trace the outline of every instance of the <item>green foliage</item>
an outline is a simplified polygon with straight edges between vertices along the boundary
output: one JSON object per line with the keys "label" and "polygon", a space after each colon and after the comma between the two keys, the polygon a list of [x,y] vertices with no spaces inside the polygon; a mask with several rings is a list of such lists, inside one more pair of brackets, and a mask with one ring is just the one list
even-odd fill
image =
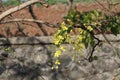
{"label": "green foliage", "polygon": [[[54,42],[57,47],[54,57],[55,58],[55,62],[54,62],[57,67],[57,69],[60,64],[59,58],[62,56],[62,52],[66,49],[62,47],[63,42],[64,43],[68,43],[73,45],[73,50],[77,50],[78,52],[82,53],[82,50],[83,48],[87,48],[89,44],[93,49],[92,53],[93,55],[94,49],[96,46],[97,44],[99,47],[99,43],[96,43],[96,40],[99,41],[94,35],[95,35],[94,31],[98,30],[99,31],[102,33],[104,33],[104,32],[109,30],[112,34],[116,35],[120,33],[120,20],[118,16],[113,16],[105,14],[104,14],[100,11],[95,10],[87,12],[83,12],[83,13],[77,11],[71,10],[68,14],[68,15],[64,17],[65,19],[63,23],[61,24],[61,28],[58,30],[54,36]],[[73,30],[74,28],[78,28],[77,29],[79,33],[77,34],[75,39],[71,39],[70,34]],[[91,55],[91,60],[96,60],[99,58],[96,56],[92,57]],[[77,56],[75,55],[77,54],[73,55],[73,56]],[[73,60],[76,58],[74,57],[73,57],[74,59]]]}
{"label": "green foliage", "polygon": [[14,6],[19,5],[19,2],[16,0],[9,0],[5,2],[4,3],[5,6],[10,6],[10,5]]}
{"label": "green foliage", "polygon": [[[105,31],[105,30],[109,30],[115,35],[116,35],[120,33],[120,21],[118,16],[112,17],[114,16],[106,16],[106,19],[109,21],[105,24],[107,25],[103,25],[106,27],[101,28]],[[104,28],[105,29],[103,29],[103,28]]]}
{"label": "green foliage", "polygon": [[[50,4],[54,4],[63,3],[67,3],[67,0],[45,0]],[[74,2],[80,2],[80,0],[74,0]]]}
{"label": "green foliage", "polygon": [[[63,3],[63,4],[68,2],[65,0],[46,0],[45,1],[49,3],[47,4],[54,4]],[[19,5],[19,2],[16,0],[8,0],[5,2],[3,3],[7,6],[14,5]],[[95,0],[74,0],[75,4],[76,2],[80,2],[91,3],[95,2]],[[120,0],[110,0],[110,4],[111,3],[115,4],[120,2]],[[23,0],[21,1],[25,1],[27,0]],[[102,0],[100,1],[104,1],[106,0]],[[39,5],[40,5],[40,4],[39,3]]]}
{"label": "green foliage", "polygon": [[[53,4],[62,3],[67,3],[67,0],[45,0],[48,1],[49,4]],[[74,0],[74,3],[79,2],[92,3],[96,1],[94,0]],[[101,0],[103,1],[105,0]]]}

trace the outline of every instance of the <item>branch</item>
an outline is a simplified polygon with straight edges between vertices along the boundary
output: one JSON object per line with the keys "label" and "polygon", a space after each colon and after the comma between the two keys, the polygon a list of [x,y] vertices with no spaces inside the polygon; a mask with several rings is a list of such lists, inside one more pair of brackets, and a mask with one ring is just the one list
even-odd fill
{"label": "branch", "polygon": [[111,47],[113,51],[113,53],[115,53],[120,59],[120,55],[119,54],[111,43],[107,38],[105,34],[103,33],[105,32],[100,31],[102,30],[97,27],[96,29],[100,32],[101,32],[101,33],[105,40]]}
{"label": "branch", "polygon": [[50,22],[45,22],[40,20],[30,19],[11,19],[13,20],[8,20],[0,22],[0,24],[4,24],[14,22],[32,22],[44,24],[48,26],[53,28],[57,28],[57,26],[49,23]]}
{"label": "branch", "polygon": [[[33,10],[33,9],[32,5],[29,5],[28,8],[28,10],[31,15],[33,19],[37,20],[38,19]],[[48,35],[46,30],[43,28],[41,23],[36,23],[45,36],[47,36]]]}
{"label": "branch", "polygon": [[3,19],[7,16],[11,14],[24,8],[28,6],[39,2],[40,3],[44,5],[45,6],[49,6],[47,5],[46,5],[44,1],[42,0],[32,0],[28,1],[20,5],[13,8],[11,8],[4,12],[0,15],[0,21],[2,21],[2,19]]}
{"label": "branch", "polygon": [[72,8],[73,6],[73,0],[67,0],[68,6],[68,11],[69,13]]}
{"label": "branch", "polygon": [[[21,25],[17,22],[13,23],[15,24],[20,32],[25,36],[27,36],[24,32],[22,28],[21,29]],[[3,4],[1,0],[1,6],[6,12],[7,9]],[[7,17],[10,19],[14,19],[14,18],[12,14],[11,14]],[[19,0],[19,1],[20,1],[21,0]]]}
{"label": "branch", "polygon": [[96,38],[97,39],[97,43],[93,46],[91,53],[90,51],[90,56],[88,57],[88,61],[91,62],[92,62],[93,58],[93,54],[95,50],[95,48],[99,45],[101,41],[100,40]]}

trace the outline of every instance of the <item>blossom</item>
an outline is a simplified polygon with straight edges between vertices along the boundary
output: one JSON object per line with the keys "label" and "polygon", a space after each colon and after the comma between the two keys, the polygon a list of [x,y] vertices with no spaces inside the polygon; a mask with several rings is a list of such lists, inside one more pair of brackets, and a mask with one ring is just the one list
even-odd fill
{"label": "blossom", "polygon": [[57,59],[55,62],[56,65],[60,65],[60,61]]}
{"label": "blossom", "polygon": [[57,58],[62,55],[62,52],[59,50],[58,50],[54,53],[54,57]]}
{"label": "blossom", "polygon": [[64,39],[64,37],[60,35],[55,35],[54,38],[54,44],[57,45],[61,44]]}
{"label": "blossom", "polygon": [[80,33],[81,35],[83,33],[83,29],[82,28],[78,28],[78,30]]}
{"label": "blossom", "polygon": [[57,69],[60,67],[56,66],[54,67]]}
{"label": "blossom", "polygon": [[85,46],[82,42],[80,45],[81,48],[85,48]]}
{"label": "blossom", "polygon": [[65,23],[66,22],[62,22],[61,28],[64,30],[68,30],[68,28]]}
{"label": "blossom", "polygon": [[60,46],[60,49],[63,51],[65,51],[65,48],[62,46]]}
{"label": "blossom", "polygon": [[73,25],[73,22],[69,19],[66,20],[68,21],[70,25]]}
{"label": "blossom", "polygon": [[63,40],[65,38],[63,36],[59,35],[58,38],[59,40]]}
{"label": "blossom", "polygon": [[54,39],[54,44],[57,45],[59,44],[59,40],[58,39]]}
{"label": "blossom", "polygon": [[83,37],[80,35],[78,35],[77,38],[79,41],[82,41]]}
{"label": "blossom", "polygon": [[91,31],[94,29],[90,26],[87,26],[87,28],[90,32]]}

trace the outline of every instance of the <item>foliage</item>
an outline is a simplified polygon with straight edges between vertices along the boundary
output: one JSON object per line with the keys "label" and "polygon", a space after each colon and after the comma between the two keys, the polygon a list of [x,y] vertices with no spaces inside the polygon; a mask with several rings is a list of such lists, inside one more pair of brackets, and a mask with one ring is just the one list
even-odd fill
{"label": "foliage", "polygon": [[[106,33],[104,32],[109,31],[113,34],[116,35],[120,33],[120,22],[119,17],[114,15],[113,17],[113,15],[105,14],[100,11],[95,10],[87,12],[80,12],[73,10],[71,10],[68,14],[68,15],[63,18],[66,19],[62,22],[61,26],[58,30],[54,36],[54,43],[57,47],[56,52],[54,53],[55,63],[54,61],[55,65],[55,66],[57,69],[60,64],[60,59],[62,55],[62,53],[65,49],[66,48],[61,45],[64,43],[72,44],[73,46],[73,50],[77,50],[80,53],[82,53],[82,49],[85,48],[86,48],[90,45],[92,48],[91,54],[88,59],[89,61],[96,60],[99,58],[96,56],[92,56],[94,51],[96,47],[96,46],[100,45],[100,43],[101,41],[97,38],[95,36],[96,33],[94,32],[96,31],[101,34]],[[78,28],[76,29],[80,32],[76,35],[76,38],[72,39],[70,36],[70,34],[73,30],[74,28]],[[73,56],[73,60],[77,58],[76,54],[74,55]]]}
{"label": "foliage", "polygon": [[[67,0],[45,0],[50,4],[54,4],[63,3],[67,3]],[[74,0],[74,2],[80,2],[80,0]]]}
{"label": "foliage", "polygon": [[[15,5],[19,5],[19,2],[16,0],[8,0],[4,2],[4,5],[8,6],[12,5],[17,6]],[[49,3],[47,4],[53,4],[64,3],[62,4],[67,3],[67,0],[46,0],[45,1]],[[95,2],[95,0],[74,0],[75,4],[77,2],[87,2],[85,3]],[[110,2],[115,4],[116,3],[120,2],[119,0],[110,0]],[[23,2],[28,0],[21,0]],[[101,0],[104,1],[106,0]],[[39,3],[38,5],[40,5]]]}
{"label": "foliage", "polygon": [[19,5],[19,4],[18,0],[11,0],[13,1],[9,0],[3,3],[5,4],[3,5],[7,6],[14,5],[14,6]]}
{"label": "foliage", "polygon": [[[6,0],[8,1],[4,2],[4,5],[8,6],[13,5],[15,6],[20,4],[19,3],[17,0],[11,0],[13,1],[9,0]],[[63,3],[63,4],[68,2],[65,0],[46,0],[45,1],[49,3],[47,4],[54,4]],[[74,2],[94,2],[94,0],[74,0]],[[25,0],[20,0],[23,1],[27,1]],[[40,5],[39,3],[38,5]]]}
{"label": "foliage", "polygon": [[[46,0],[49,4],[53,4],[62,3],[67,3],[67,0]],[[76,2],[80,2],[91,3],[95,2],[95,0],[72,0],[76,3]],[[111,3],[116,3],[120,2],[120,0],[110,0]],[[99,0],[102,1],[106,1],[104,0]]]}

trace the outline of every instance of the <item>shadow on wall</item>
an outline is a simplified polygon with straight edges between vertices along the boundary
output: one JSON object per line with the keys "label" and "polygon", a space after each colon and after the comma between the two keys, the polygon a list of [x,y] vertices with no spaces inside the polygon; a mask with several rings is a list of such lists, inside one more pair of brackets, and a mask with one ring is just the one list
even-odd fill
{"label": "shadow on wall", "polygon": [[[41,69],[46,67],[47,65],[48,67],[48,60],[49,62],[48,58],[48,56],[50,60],[49,52],[45,46],[41,44],[38,44],[41,46],[40,49],[38,47],[38,52],[37,50],[36,55],[33,50],[31,49],[32,50],[27,52],[29,53],[21,53],[23,54],[20,53],[19,55],[27,55],[22,57],[21,56],[17,56],[18,53],[16,53],[15,50],[17,48],[13,47],[12,43],[9,42],[12,42],[8,39],[1,39],[0,42],[1,42],[0,51],[1,49],[0,54],[0,80],[42,80],[40,79],[44,80],[42,76],[43,76],[43,71],[42,73]],[[36,60],[36,57],[35,59],[31,59],[36,56],[35,55],[40,56],[39,58],[41,58],[41,55],[42,57],[45,56],[46,60],[45,62],[44,59],[42,63],[42,60]],[[31,43],[31,44],[27,46],[31,46],[35,47],[33,46],[35,45],[30,42],[34,42],[35,38],[34,39],[32,38],[27,38],[27,41]],[[47,55],[42,55],[40,54],[44,54],[40,52],[42,51],[40,50],[46,50],[47,52],[45,54]],[[29,59],[30,58],[25,58],[28,57],[28,55],[31,55],[32,54],[32,57]],[[12,53],[9,49],[8,51],[9,47],[11,48],[13,52]],[[41,42],[37,40],[39,43],[43,43]],[[16,45],[19,46],[21,45]],[[42,64],[39,63],[41,62]],[[15,52],[15,54],[13,53]],[[32,52],[30,53],[28,52]],[[35,54],[33,54],[31,53],[33,53]]]}
{"label": "shadow on wall", "polygon": [[[53,54],[56,47],[52,45],[51,40],[52,40],[51,37],[40,37],[42,38],[36,37],[23,37],[25,38],[17,37],[19,38],[15,38],[9,39],[11,38],[6,39],[4,38],[0,39],[1,43],[0,44],[0,80],[58,80],[58,78],[61,79],[65,79],[66,76],[66,78],[69,76],[64,75],[64,69],[63,72],[60,68],[60,70],[53,70],[51,69],[53,62],[52,52]],[[13,41],[15,42],[12,42]]]}

